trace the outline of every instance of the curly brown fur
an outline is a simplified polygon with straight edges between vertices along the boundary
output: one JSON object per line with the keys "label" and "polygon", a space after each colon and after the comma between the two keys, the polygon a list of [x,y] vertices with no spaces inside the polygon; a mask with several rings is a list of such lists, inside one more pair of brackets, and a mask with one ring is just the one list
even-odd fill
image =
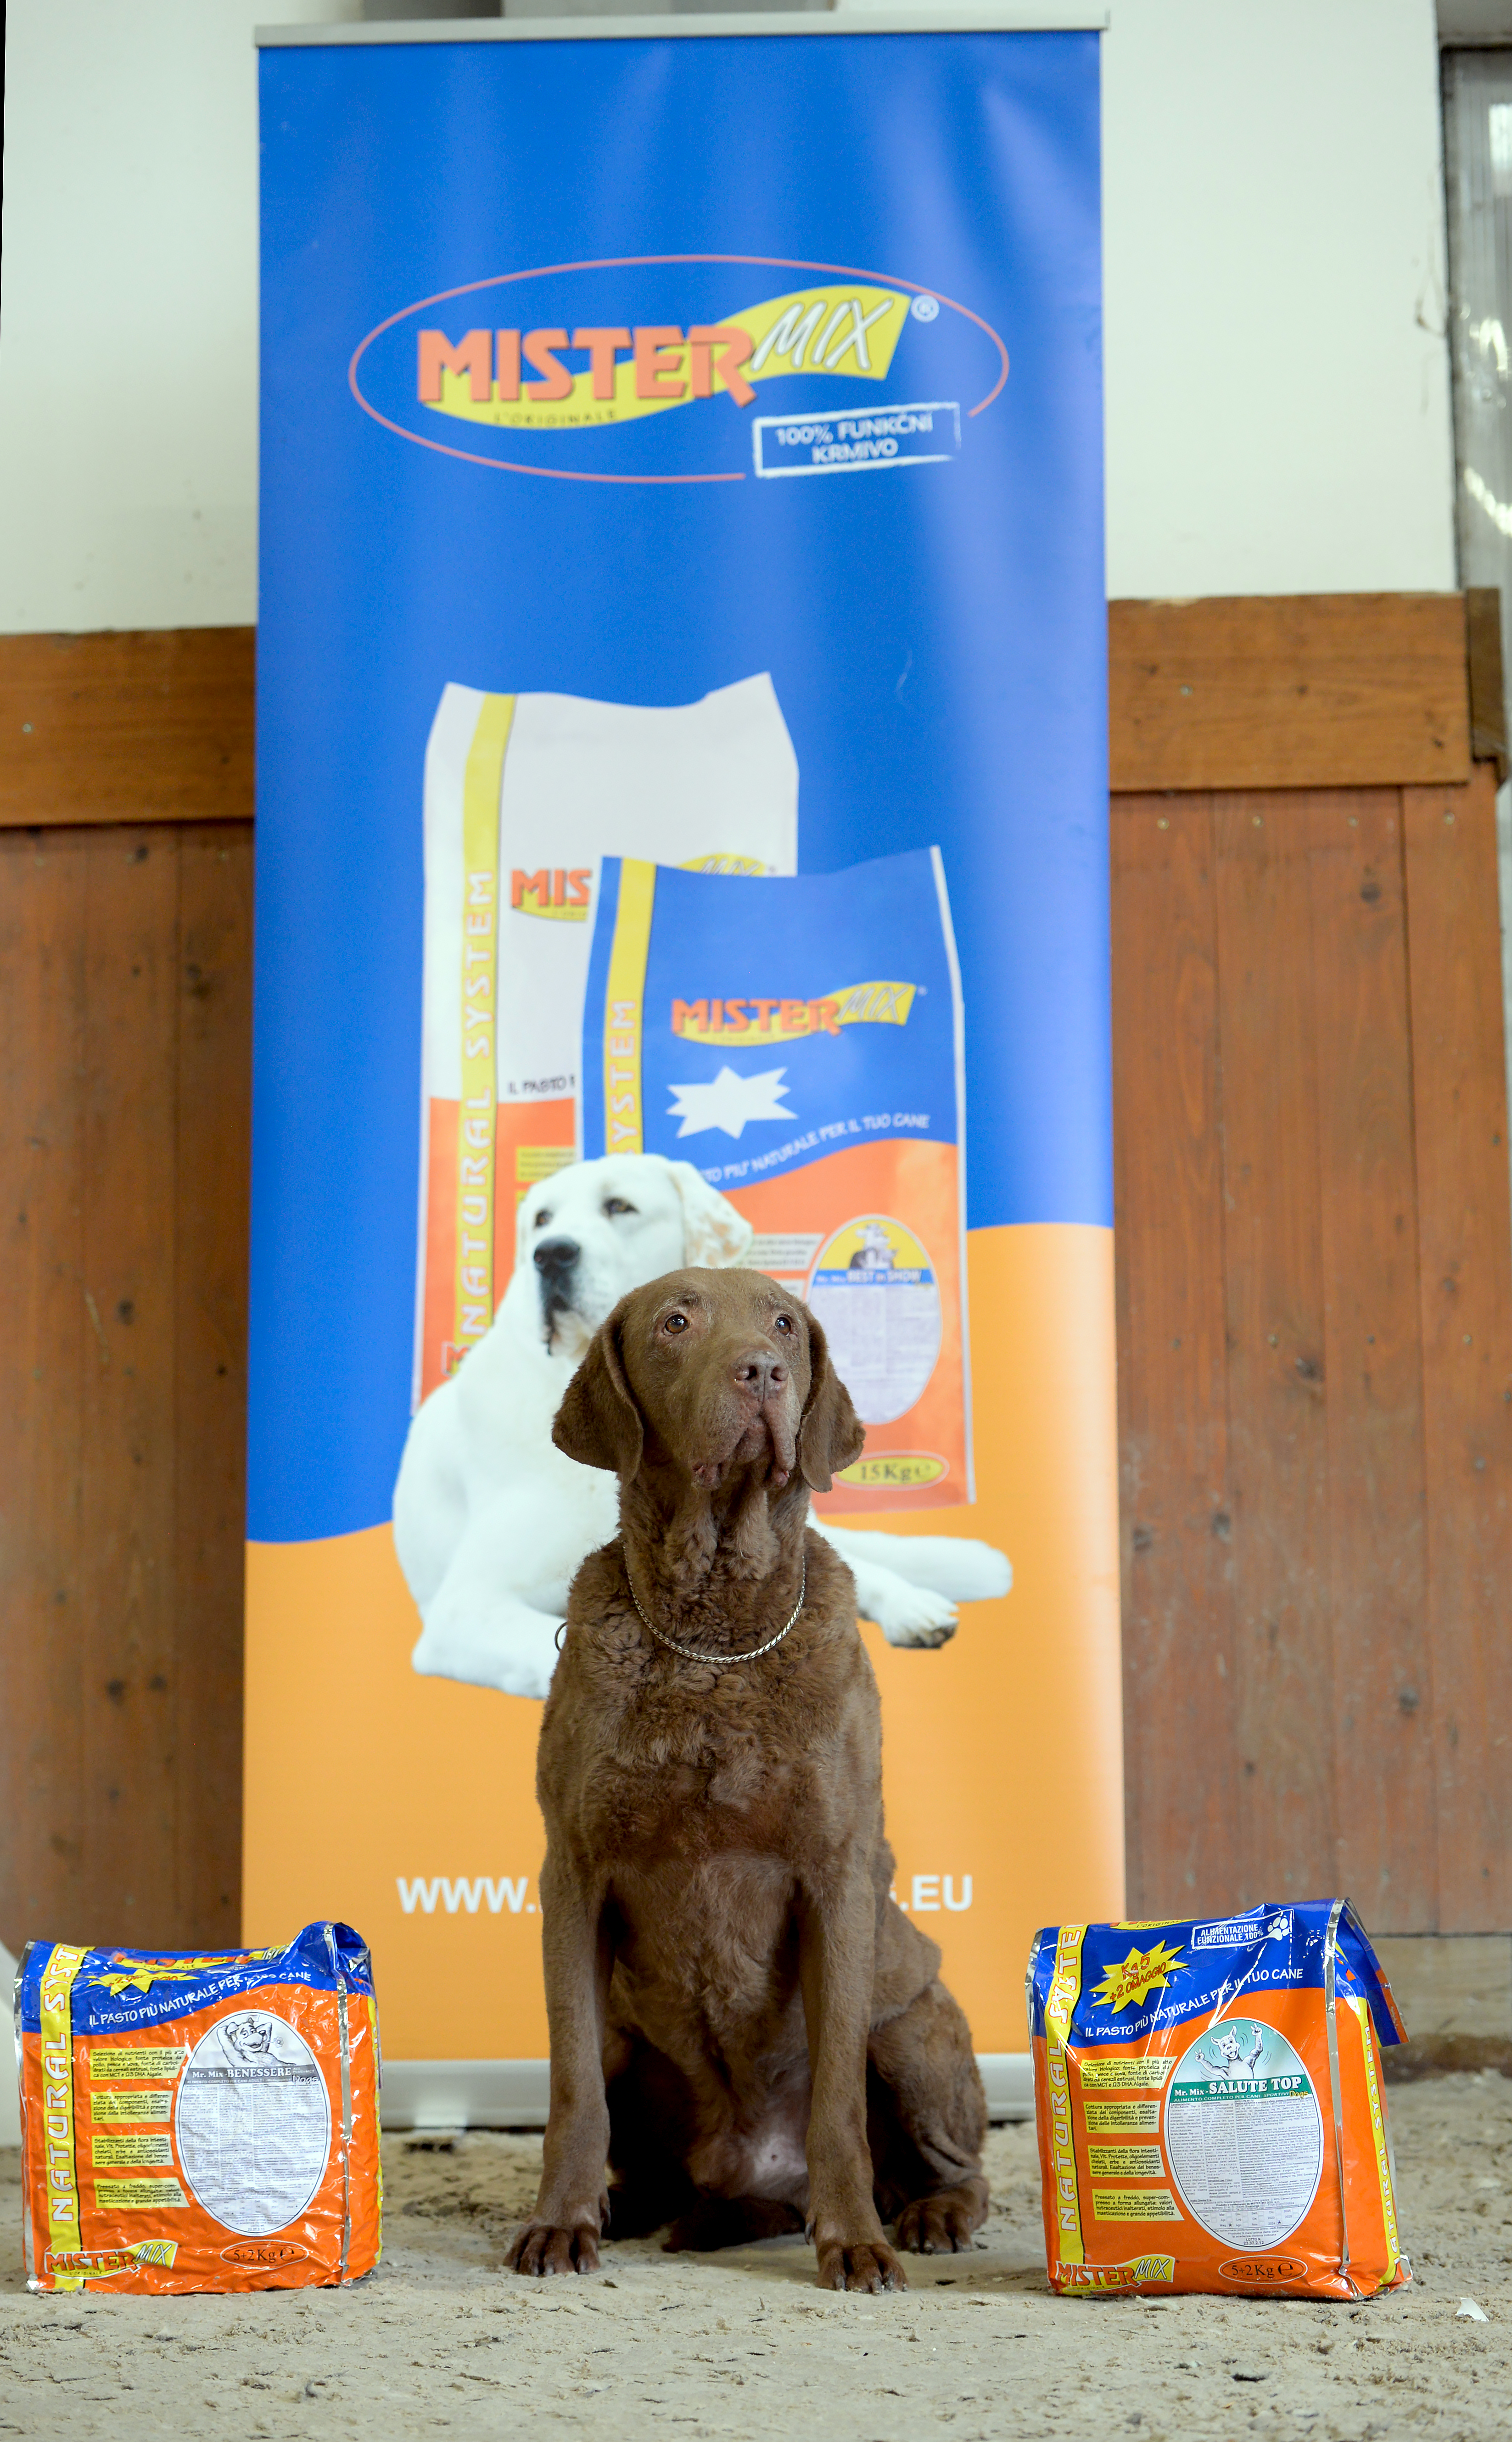
{"label": "curly brown fur", "polygon": [[[672,2246],[715,2247],[804,2223],[816,2245],[821,2286],[874,2290],[906,2286],[882,2218],[894,2219],[899,2247],[929,2251],[965,2245],[986,2213],[984,2101],[964,2017],[938,1979],[939,1952],[889,1898],[894,1868],[882,1825],[880,1706],[847,1568],[807,1526],[809,1498],[861,1451],[863,1433],[813,1316],[780,1285],[755,1272],[688,1269],[631,1293],[601,1329],[561,1405],[554,1438],[570,1456],[621,1477],[621,1536],[584,1563],[572,1589],[565,1644],[543,1717],[537,1780],[549,1843],[541,1882],[553,2090],[540,2196],[507,2259],[520,2272],[592,2271],[611,2210],[605,2172],[614,2165],[612,2231],[646,2230],[675,2216]],[[634,1597],[665,1635],[712,1660],[682,1659],[647,1631]],[[807,1573],[802,1616],[772,1651],[751,1659],[792,1612]]]}

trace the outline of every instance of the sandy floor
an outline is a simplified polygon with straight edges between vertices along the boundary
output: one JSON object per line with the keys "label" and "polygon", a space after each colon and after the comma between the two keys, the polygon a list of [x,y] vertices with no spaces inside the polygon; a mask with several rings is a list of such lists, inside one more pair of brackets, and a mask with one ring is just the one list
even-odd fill
{"label": "sandy floor", "polygon": [[[1397,2087],[1393,2099],[1404,2233],[1418,2270],[1412,2289],[1363,2307],[1218,2300],[1059,2302],[1044,2292],[1033,2135],[1026,2126],[993,2133],[994,2212],[974,2252],[949,2259],[911,2259],[907,2296],[844,2299],[813,2288],[811,2251],[794,2238],[705,2258],[663,2256],[653,2241],[609,2248],[603,2278],[532,2284],[498,2269],[507,2231],[533,2196],[538,2140],[476,2134],[441,2152],[391,2139],[385,2262],[349,2292],[288,2291],[241,2299],[31,2298],[22,2287],[16,2155],[0,2153],[0,2433],[75,2437],[403,2435],[621,2435],[821,2436],[831,2442],[915,2442],[922,2430],[952,2428],[953,2438],[1086,2435],[1207,2437],[1506,2436],[1512,2426],[1512,2084],[1491,2071]],[[1455,2317],[1464,2295],[1485,2308],[1486,2324]]]}

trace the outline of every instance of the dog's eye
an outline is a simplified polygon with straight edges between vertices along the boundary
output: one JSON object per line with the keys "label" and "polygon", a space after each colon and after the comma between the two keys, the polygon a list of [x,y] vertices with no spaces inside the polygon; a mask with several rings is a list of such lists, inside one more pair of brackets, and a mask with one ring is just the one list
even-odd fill
{"label": "dog's eye", "polygon": [[611,1196],[606,1199],[603,1209],[606,1215],[611,1217],[634,1214],[638,1209],[625,1199]]}
{"label": "dog's eye", "polygon": [[784,1314],[778,1314],[774,1320],[774,1329],[779,1331],[790,1334],[793,1331],[793,1323],[792,1318]]}
{"label": "dog's eye", "polygon": [[548,1225],[553,1217],[548,1210],[542,1210],[537,1213],[533,1226],[538,1230]]}
{"label": "dog's eye", "polygon": [[687,1328],[687,1318],[682,1314],[675,1312],[664,1319],[663,1329],[669,1334],[680,1334]]}

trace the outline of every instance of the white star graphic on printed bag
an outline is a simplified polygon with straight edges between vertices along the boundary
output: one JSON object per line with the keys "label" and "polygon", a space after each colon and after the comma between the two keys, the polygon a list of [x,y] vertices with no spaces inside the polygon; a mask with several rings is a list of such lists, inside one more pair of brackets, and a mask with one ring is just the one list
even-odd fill
{"label": "white star graphic on printed bag", "polygon": [[713,1082],[671,1086],[674,1098],[666,1116],[680,1118],[679,1139],[717,1128],[738,1140],[748,1121],[790,1121],[795,1115],[783,1106],[785,1067],[744,1076],[723,1065]]}

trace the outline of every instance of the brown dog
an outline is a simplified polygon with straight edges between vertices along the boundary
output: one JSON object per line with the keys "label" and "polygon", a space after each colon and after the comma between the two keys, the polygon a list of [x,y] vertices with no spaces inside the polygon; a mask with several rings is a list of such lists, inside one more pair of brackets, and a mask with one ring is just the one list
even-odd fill
{"label": "brown dog", "polygon": [[762,1274],[689,1268],[631,1293],[598,1332],[553,1428],[559,1449],[621,1477],[621,1537],[584,1561],[572,1589],[565,1640],[541,1724],[537,1785],[549,1840],[542,1882],[552,2101],[536,2213],[512,2243],[507,2262],[526,2274],[595,2270],[599,2235],[636,2235],[673,2220],[668,2247],[709,2248],[808,2225],[823,2286],[872,2291],[906,2286],[882,2222],[894,2217],[899,2247],[927,2253],[963,2246],[985,2214],[984,2098],[962,2013],[938,1978],[939,1951],[889,1899],[894,1862],[883,1833],[878,1690],[859,1634],[850,1573],[806,1523],[810,1494],[860,1453],[864,1433],[804,1304]]}

